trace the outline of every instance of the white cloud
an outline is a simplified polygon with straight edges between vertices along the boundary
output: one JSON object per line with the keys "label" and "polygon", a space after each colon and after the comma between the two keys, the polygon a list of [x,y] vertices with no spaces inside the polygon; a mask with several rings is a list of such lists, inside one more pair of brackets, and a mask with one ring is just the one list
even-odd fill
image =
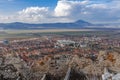
{"label": "white cloud", "polygon": [[87,6],[85,6],[93,9],[105,9],[109,7],[105,4],[92,4]]}
{"label": "white cloud", "polygon": [[119,15],[120,11],[120,1],[118,1],[114,0],[108,3],[95,3],[95,1],[89,0],[78,1],[70,0],[60,0],[62,1],[58,1],[57,5],[54,11],[55,12],[55,16],[58,17],[64,17],[74,20],[81,19],[90,21],[95,23],[96,22],[119,22],[120,18],[120,13]]}
{"label": "white cloud", "polygon": [[20,22],[35,23],[41,23],[46,21],[47,17],[49,17],[50,11],[49,13],[49,8],[47,7],[27,7],[27,8],[17,12],[15,14],[7,16],[3,15],[0,15],[0,22]]}
{"label": "white cloud", "polygon": [[54,11],[55,11],[55,16],[59,17],[64,16],[69,16],[74,12],[81,12],[82,10],[82,6],[86,5],[86,3],[87,5],[89,1],[88,0],[82,1],[72,1],[64,0],[60,0],[62,1],[58,1],[57,5]]}
{"label": "white cloud", "polygon": [[48,7],[29,7],[25,9],[24,9],[21,11],[19,11],[19,14],[26,14],[24,15],[28,14],[30,15],[31,14],[42,14],[42,15],[48,11]]}
{"label": "white cloud", "polygon": [[29,7],[25,9],[23,9],[23,10],[18,12],[18,19],[20,19],[22,21],[35,22],[37,22],[45,18],[48,14],[48,7]]}
{"label": "white cloud", "polygon": [[0,22],[20,22],[37,23],[45,23],[54,22],[52,23],[57,22],[65,22],[74,21],[80,19],[86,20],[94,23],[95,22],[120,22],[120,13],[119,15],[120,11],[120,1],[118,1],[114,0],[108,3],[96,3],[91,0],[85,0],[81,1],[77,0],[59,0],[57,4],[54,9],[50,9],[50,7],[28,7],[22,10],[17,12],[14,14],[9,16],[1,15],[0,18]]}

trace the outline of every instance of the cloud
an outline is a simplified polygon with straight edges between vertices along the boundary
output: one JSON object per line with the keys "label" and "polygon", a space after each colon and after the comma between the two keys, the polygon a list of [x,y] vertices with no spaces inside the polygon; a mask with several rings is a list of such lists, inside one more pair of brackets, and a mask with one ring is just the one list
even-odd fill
{"label": "cloud", "polygon": [[6,22],[4,23],[9,22],[19,22],[34,23],[47,23],[62,22],[68,22],[72,21],[68,18],[60,17],[59,18],[54,15],[54,12],[49,10],[49,7],[28,7],[24,9],[15,13],[15,14],[7,16],[3,15],[0,15],[0,22],[4,22],[2,23]]}
{"label": "cloud", "polygon": [[35,22],[39,21],[43,19],[49,14],[48,11],[48,7],[29,7],[25,9],[23,9],[23,10],[18,12],[18,19],[20,19],[22,21]]}
{"label": "cloud", "polygon": [[93,22],[106,22],[104,23],[109,22],[119,22],[120,18],[120,13],[119,15],[120,11],[120,4],[119,6],[120,2],[120,1],[112,0],[114,1],[112,1],[108,3],[104,3],[100,4],[102,3],[96,4],[96,3],[88,5],[87,5],[85,10],[89,12],[90,13],[88,17],[86,18],[90,18]]}
{"label": "cloud", "polygon": [[0,15],[0,22],[20,22],[37,23],[49,23],[54,22],[52,23],[57,22],[69,22],[74,21],[80,19],[86,20],[94,23],[97,22],[97,23],[102,22],[120,22],[120,13],[119,15],[120,11],[120,1],[116,0],[111,1],[107,3],[101,2],[103,3],[97,3],[93,0],[81,0],[83,1],[79,0],[60,0],[56,3],[58,4],[53,8],[55,9],[48,7],[39,7],[35,6],[31,7],[28,7],[15,13],[15,14],[7,16],[3,15]]}
{"label": "cloud", "polygon": [[118,1],[114,0],[107,3],[104,2],[100,3],[96,3],[96,1],[88,0],[79,1],[77,0],[76,1],[72,0],[60,0],[62,1],[58,1],[57,5],[54,11],[55,12],[55,16],[58,17],[67,17],[67,18],[75,20],[80,19],[87,20],[95,23],[96,22],[116,22],[120,20],[120,13],[119,15],[120,11],[120,1]]}
{"label": "cloud", "polygon": [[7,16],[4,15],[0,15],[0,21],[3,22],[19,22],[34,23],[40,23],[45,22],[48,18],[50,14],[49,9],[48,7],[28,7],[24,9],[15,13],[15,14]]}
{"label": "cloud", "polygon": [[87,6],[85,6],[93,9],[104,9],[108,8],[106,4],[92,4]]}
{"label": "cloud", "polygon": [[40,14],[42,15],[48,11],[48,7],[29,7],[25,9],[22,9],[24,10],[17,12],[20,14],[26,14],[24,15],[28,14],[30,15],[33,14],[37,14],[35,15]]}
{"label": "cloud", "polygon": [[60,0],[62,1],[58,1],[57,5],[54,11],[55,11],[55,16],[59,17],[64,16],[64,17],[67,16],[69,16],[74,13],[73,12],[75,13],[76,12],[81,12],[82,11],[82,7],[87,4],[88,4],[89,1],[88,0],[82,1],[72,1],[64,0]]}
{"label": "cloud", "polygon": [[[54,15],[57,17],[65,17],[70,19],[73,20],[84,19],[82,20],[94,21],[94,22],[105,20],[102,18],[105,18],[105,15],[107,18],[109,11],[109,7],[108,5],[103,3],[104,4],[100,3],[94,3],[94,2],[89,0],[77,1],[69,0],[71,1],[67,0],[60,0],[62,1],[58,1],[57,5],[54,10]],[[103,15],[103,17],[99,17],[101,16],[99,15]]]}

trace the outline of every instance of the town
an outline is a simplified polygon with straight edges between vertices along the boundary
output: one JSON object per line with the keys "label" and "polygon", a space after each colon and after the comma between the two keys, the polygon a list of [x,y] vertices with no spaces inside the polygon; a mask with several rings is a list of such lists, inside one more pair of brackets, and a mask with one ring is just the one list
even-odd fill
{"label": "town", "polygon": [[44,35],[37,37],[31,38],[17,39],[17,38],[2,40],[4,41],[0,41],[0,80],[120,80],[120,38],[116,38],[103,34],[105,35],[96,35],[90,33],[88,34],[74,35],[54,34]]}

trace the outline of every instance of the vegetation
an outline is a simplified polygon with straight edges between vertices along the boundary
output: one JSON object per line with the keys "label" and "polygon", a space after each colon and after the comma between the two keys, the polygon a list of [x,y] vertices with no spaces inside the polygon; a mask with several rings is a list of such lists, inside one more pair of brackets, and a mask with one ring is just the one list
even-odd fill
{"label": "vegetation", "polygon": [[87,29],[79,29],[81,30],[73,29],[58,29],[60,30],[56,29],[48,29],[44,30],[8,30],[0,31],[0,39],[16,38],[25,38],[38,37],[44,35],[60,35],[75,36],[81,36],[79,35],[84,36],[84,35],[91,36],[91,35],[94,36],[92,35],[99,36],[105,36],[103,35],[107,36],[105,35],[112,37],[118,37],[119,35],[119,30],[118,32],[116,31],[109,31],[107,30],[103,31],[99,30]]}

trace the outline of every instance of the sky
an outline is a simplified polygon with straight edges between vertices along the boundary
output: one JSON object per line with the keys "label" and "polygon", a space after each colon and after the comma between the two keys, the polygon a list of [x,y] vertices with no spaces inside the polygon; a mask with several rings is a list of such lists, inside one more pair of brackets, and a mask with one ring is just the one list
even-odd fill
{"label": "sky", "polygon": [[93,23],[120,23],[120,0],[0,0],[0,23],[7,23],[16,22],[33,23],[48,23],[65,22],[71,22],[79,20],[84,20]]}

